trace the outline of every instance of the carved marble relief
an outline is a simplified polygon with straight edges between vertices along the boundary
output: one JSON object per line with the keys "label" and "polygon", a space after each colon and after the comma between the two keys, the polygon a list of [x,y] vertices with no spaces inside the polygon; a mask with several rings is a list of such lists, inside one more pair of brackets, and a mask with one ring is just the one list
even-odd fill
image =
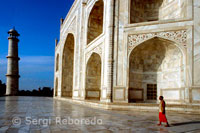
{"label": "carved marble relief", "polygon": [[101,44],[97,46],[88,52],[86,54],[86,63],[90,57],[93,53],[96,53],[100,55],[101,58],[102,56],[102,44]]}
{"label": "carved marble relief", "polygon": [[177,31],[173,31],[159,32],[152,33],[138,34],[133,34],[128,36],[128,54],[130,54],[130,53],[135,46],[146,41],[155,37],[158,37],[173,41],[177,43],[179,45],[181,45],[186,48],[187,46],[187,31],[185,30],[181,30]]}

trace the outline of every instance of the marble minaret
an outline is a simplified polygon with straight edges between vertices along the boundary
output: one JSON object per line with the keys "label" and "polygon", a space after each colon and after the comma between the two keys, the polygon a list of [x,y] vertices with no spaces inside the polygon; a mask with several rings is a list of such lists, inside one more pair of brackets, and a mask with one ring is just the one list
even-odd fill
{"label": "marble minaret", "polygon": [[8,39],[9,43],[7,44],[9,44],[8,49],[8,53],[7,60],[8,58],[7,68],[7,72],[6,76],[7,78],[7,82],[6,95],[17,95],[19,86],[19,63],[18,63],[20,59],[18,56],[18,43],[19,41],[18,36],[20,35],[14,28],[8,31],[9,36]]}

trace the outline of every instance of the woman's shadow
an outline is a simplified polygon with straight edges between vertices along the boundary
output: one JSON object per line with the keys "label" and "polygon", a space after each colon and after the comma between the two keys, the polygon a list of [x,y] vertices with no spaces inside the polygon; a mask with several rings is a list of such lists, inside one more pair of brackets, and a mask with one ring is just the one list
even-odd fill
{"label": "woman's shadow", "polygon": [[189,121],[191,122],[186,122],[176,123],[172,123],[171,122],[170,127],[177,126],[185,125],[192,124],[200,124],[200,121]]}

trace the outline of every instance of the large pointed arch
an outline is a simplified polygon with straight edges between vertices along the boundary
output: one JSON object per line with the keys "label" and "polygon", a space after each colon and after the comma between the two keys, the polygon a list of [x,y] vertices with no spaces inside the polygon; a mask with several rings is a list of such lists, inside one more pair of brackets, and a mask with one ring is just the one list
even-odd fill
{"label": "large pointed arch", "polygon": [[86,95],[86,99],[100,100],[101,94],[101,63],[102,65],[101,60],[100,54],[99,56],[97,53],[93,53],[90,57],[87,63],[86,70],[86,78],[85,85]]}
{"label": "large pointed arch", "polygon": [[102,34],[103,30],[103,19],[104,5],[104,1],[102,0],[98,0],[93,7],[91,11],[88,19],[87,32],[87,44],[89,44],[91,42],[100,35]]}
{"label": "large pointed arch", "polygon": [[159,95],[160,95],[162,89],[171,89],[176,88],[176,89],[184,87],[185,82],[184,84],[183,78],[185,74],[183,69],[185,68],[184,64],[184,54],[182,51],[175,42],[164,39],[158,37],[154,37],[154,38],[148,40],[136,46],[131,52],[129,56],[129,71],[128,75],[129,79],[128,84],[129,88],[128,95],[129,102],[146,101],[156,101],[158,96]]}
{"label": "large pointed arch", "polygon": [[58,78],[56,76],[55,88],[55,92],[54,90],[55,96],[56,98],[58,95]]}
{"label": "large pointed arch", "polygon": [[75,43],[75,39],[73,34],[69,33],[67,36],[66,42],[65,42],[63,51],[62,62],[62,88],[61,86],[62,92],[62,97],[72,97],[73,83],[73,73],[74,69],[73,71],[74,65],[74,53]]}
{"label": "large pointed arch", "polygon": [[56,59],[56,73],[59,69],[59,54],[57,54]]}

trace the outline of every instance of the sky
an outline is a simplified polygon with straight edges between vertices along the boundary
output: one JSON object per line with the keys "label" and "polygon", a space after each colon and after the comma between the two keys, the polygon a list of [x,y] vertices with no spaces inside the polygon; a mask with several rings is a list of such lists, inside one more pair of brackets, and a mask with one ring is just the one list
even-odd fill
{"label": "sky", "polygon": [[54,73],[54,60],[55,42],[55,38],[59,38],[60,22],[60,18],[65,18],[74,0],[1,0],[0,9],[0,79],[4,83],[6,83],[7,63],[6,57],[8,53],[8,36],[7,32],[14,27],[18,32],[20,34],[19,39],[19,57],[21,58],[19,64],[19,72],[20,76],[19,83],[19,90],[30,90],[37,89],[40,87],[53,87]]}

